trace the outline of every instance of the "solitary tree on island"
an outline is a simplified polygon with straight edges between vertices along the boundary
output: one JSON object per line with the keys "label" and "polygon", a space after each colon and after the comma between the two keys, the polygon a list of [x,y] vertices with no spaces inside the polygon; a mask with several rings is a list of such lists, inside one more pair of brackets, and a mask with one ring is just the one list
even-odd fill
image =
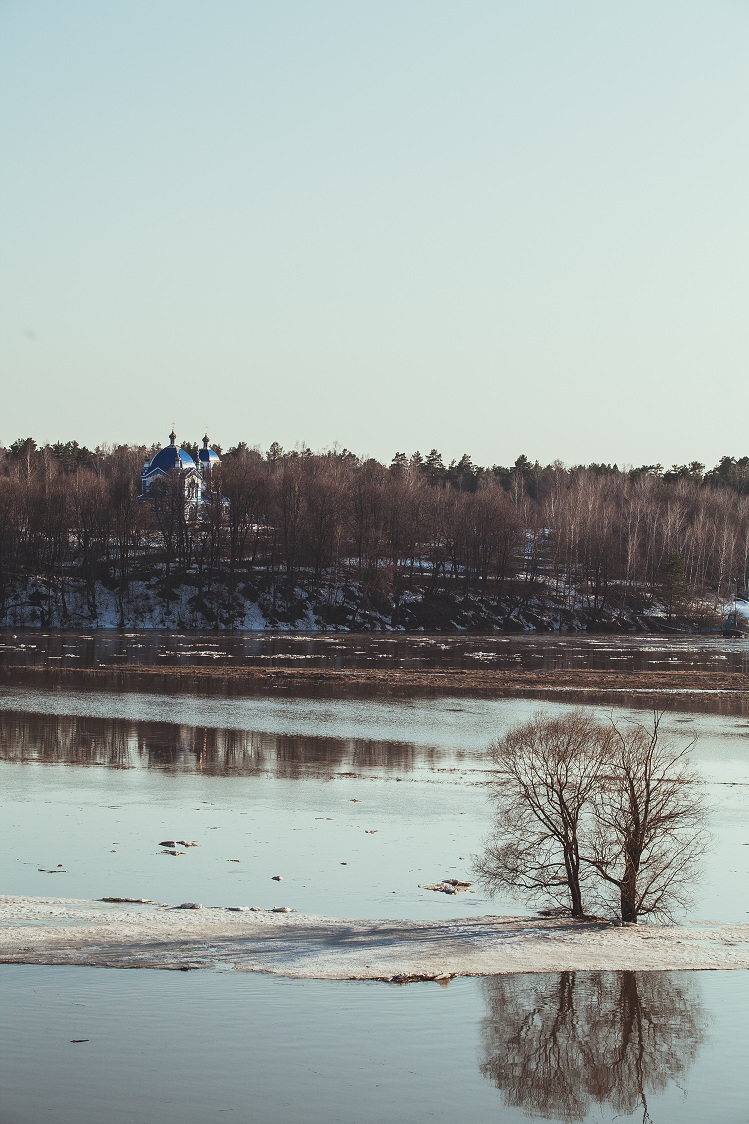
{"label": "solitary tree on island", "polygon": [[532,901],[550,901],[569,908],[573,917],[584,917],[583,884],[589,872],[582,859],[581,841],[610,749],[611,731],[579,710],[554,719],[538,714],[490,745],[490,754],[496,768],[491,782],[496,811],[495,829],[477,865],[481,881],[491,891],[521,892]]}
{"label": "solitary tree on island", "polygon": [[600,878],[599,890],[613,889],[622,922],[634,922],[643,914],[670,917],[674,909],[687,905],[707,840],[705,826],[706,812],[702,785],[689,760],[690,745],[677,750],[660,736],[662,715],[655,714],[650,728],[638,725],[624,731],[613,724],[613,736],[604,774],[594,794],[591,838],[586,840],[586,861]]}
{"label": "solitary tree on island", "polygon": [[687,903],[706,843],[704,796],[699,777],[689,765],[689,746],[677,751],[661,738],[661,715],[654,715],[651,729],[638,724],[623,729],[613,722],[602,725],[579,710],[560,717],[548,718],[540,714],[509,732],[489,748],[496,768],[491,782],[496,810],[494,830],[476,864],[482,884],[492,892],[503,891],[567,907],[574,918],[585,917],[586,907],[613,909],[623,922],[635,922],[643,913],[666,917]]}

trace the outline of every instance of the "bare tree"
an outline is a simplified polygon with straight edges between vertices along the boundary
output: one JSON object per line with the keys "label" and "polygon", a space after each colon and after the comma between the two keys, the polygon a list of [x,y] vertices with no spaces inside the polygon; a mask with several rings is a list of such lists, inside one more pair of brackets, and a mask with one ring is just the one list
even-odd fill
{"label": "bare tree", "polygon": [[228,600],[232,599],[235,591],[236,577],[248,551],[248,543],[252,543],[248,568],[254,563],[258,548],[261,524],[267,523],[268,491],[268,473],[259,451],[243,448],[224,459],[221,470],[221,490],[228,500],[227,518],[228,522]]}
{"label": "bare tree", "polygon": [[184,538],[184,532],[187,521],[187,511],[183,486],[180,473],[175,471],[157,478],[152,485],[151,494],[152,503],[149,511],[163,548],[166,582],[170,581],[172,568],[175,558],[181,557],[184,553],[180,548]]}
{"label": "bare tree", "polygon": [[0,610],[5,610],[11,589],[11,584],[21,560],[21,543],[22,539],[19,497],[21,486],[18,480],[11,477],[0,478],[0,540],[3,544],[3,548],[0,552]]}
{"label": "bare tree", "polygon": [[137,464],[143,460],[143,451],[120,445],[109,457],[109,482],[111,517],[111,544],[115,571],[117,579],[117,595],[120,628],[125,626],[125,603],[129,590],[130,574],[141,538],[142,525],[144,521],[137,490]]}
{"label": "bare tree", "polygon": [[94,618],[97,614],[96,583],[107,555],[110,533],[112,511],[110,494],[105,481],[88,468],[71,475],[69,490],[72,507],[71,518],[73,533],[77,549],[77,560],[85,589],[89,612]]}
{"label": "bare tree", "polygon": [[612,722],[611,758],[595,794],[593,826],[585,861],[600,877],[605,886],[615,890],[622,922],[636,922],[640,914],[651,914],[670,917],[675,908],[686,906],[707,840],[704,791],[700,778],[689,763],[690,744],[681,749],[672,748],[660,735],[662,715],[654,714],[651,728],[639,724],[623,731]]}
{"label": "bare tree", "polygon": [[583,884],[588,868],[582,862],[580,845],[585,816],[591,812],[609,750],[612,732],[579,710],[551,719],[539,713],[492,744],[489,752],[496,767],[492,781],[496,810],[495,830],[476,866],[482,883],[492,892],[502,889],[515,893],[520,890],[532,900],[552,901],[569,906],[572,917],[584,917]]}
{"label": "bare tree", "polygon": [[636,922],[640,914],[667,916],[687,903],[706,842],[704,798],[699,776],[689,767],[689,746],[677,751],[662,740],[659,733],[662,716],[654,714],[652,730],[638,724],[622,730],[613,721],[606,728],[578,710],[555,719],[539,714],[489,747],[496,769],[491,783],[496,804],[496,824],[484,852],[476,863],[481,881],[492,893],[501,889],[523,894],[533,901],[552,901],[568,906],[573,917],[584,917],[584,898],[616,911],[623,922]]}

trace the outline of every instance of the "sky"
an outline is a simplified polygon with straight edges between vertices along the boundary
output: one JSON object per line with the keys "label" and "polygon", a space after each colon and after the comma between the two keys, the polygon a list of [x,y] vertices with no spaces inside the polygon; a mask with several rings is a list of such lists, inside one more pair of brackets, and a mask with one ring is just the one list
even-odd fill
{"label": "sky", "polygon": [[746,420],[749,287],[749,3],[745,0],[461,0],[0,0],[0,442],[76,440],[85,445],[165,442],[173,422],[180,441],[208,436],[222,445],[340,447],[388,461],[396,451],[439,449],[447,461],[468,452],[477,464],[511,464],[520,453],[544,462],[677,463],[749,454]]}

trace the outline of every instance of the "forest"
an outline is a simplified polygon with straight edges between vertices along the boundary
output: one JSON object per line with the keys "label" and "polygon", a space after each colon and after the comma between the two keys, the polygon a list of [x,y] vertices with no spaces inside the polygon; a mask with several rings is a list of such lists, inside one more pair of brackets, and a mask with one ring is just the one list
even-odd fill
{"label": "forest", "polygon": [[152,625],[211,628],[279,627],[514,630],[535,629],[635,631],[718,628],[729,604],[749,586],[749,457],[723,457],[712,470],[701,464],[640,466],[540,464],[520,455],[512,466],[477,467],[468,454],[446,465],[437,449],[427,455],[396,453],[389,465],[337,449],[316,453],[305,447],[286,452],[276,442],[265,452],[242,443],[224,452],[207,485],[210,500],[198,511],[186,504],[177,472],[162,479],[147,502],[140,500],[140,469],[158,447],[102,446],[92,451],[74,441],[40,446],[28,437],[0,450],[0,622],[6,626]]}

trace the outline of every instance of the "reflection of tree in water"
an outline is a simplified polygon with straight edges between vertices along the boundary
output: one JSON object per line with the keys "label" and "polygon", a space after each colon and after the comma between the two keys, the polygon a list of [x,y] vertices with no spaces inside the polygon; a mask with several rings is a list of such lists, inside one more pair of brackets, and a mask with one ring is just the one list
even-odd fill
{"label": "reflection of tree in water", "polygon": [[582,1120],[593,1105],[604,1105],[614,1113],[631,1114],[640,1108],[643,1122],[649,1121],[647,1096],[661,1091],[690,1067],[703,1040],[705,1016],[694,974],[684,973],[646,972],[565,972],[559,973],[492,977],[482,981],[489,1011],[482,1026],[484,1054],[481,1070],[503,1093],[508,1104],[544,1117],[566,1121]]}
{"label": "reflection of tree in water", "polygon": [[49,762],[84,765],[105,765],[111,768],[151,767],[170,772],[203,772],[208,774],[253,776],[265,773],[281,777],[330,776],[338,772],[350,772],[377,767],[405,772],[421,764],[433,766],[440,754],[405,743],[360,739],[315,737],[252,731],[100,717],[43,714],[19,711],[0,711],[0,760]]}
{"label": "reflection of tree in water", "polygon": [[2,711],[0,715],[0,760],[20,762],[34,762],[81,765],[105,765],[111,768],[126,768],[131,766],[134,745],[132,724],[108,719],[82,718],[60,715],[48,715],[17,711]]}

